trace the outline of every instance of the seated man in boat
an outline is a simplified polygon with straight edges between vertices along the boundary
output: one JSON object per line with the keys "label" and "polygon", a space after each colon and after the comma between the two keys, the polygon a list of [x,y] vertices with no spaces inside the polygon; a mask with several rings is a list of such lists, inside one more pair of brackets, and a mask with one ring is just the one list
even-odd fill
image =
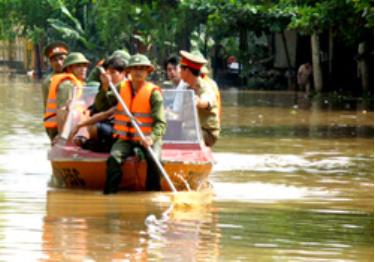
{"label": "seated man in boat", "polygon": [[180,61],[181,77],[195,93],[195,101],[198,112],[200,124],[205,144],[210,147],[214,145],[219,137],[220,131],[219,111],[217,98],[209,83],[200,76],[201,72],[202,66],[207,63],[206,59],[182,50],[180,53],[181,57]]}
{"label": "seated man in boat", "polygon": [[139,54],[131,56],[127,70],[131,80],[121,81],[119,94],[138,123],[140,128],[145,136],[143,141],[131,123],[130,119],[126,114],[120,103],[118,103],[115,115],[115,121],[114,130],[117,140],[112,147],[110,152],[110,156],[107,161],[107,175],[104,190],[104,194],[111,194],[117,192],[123,176],[126,178],[126,173],[123,174],[122,164],[129,156],[134,155],[135,149],[141,149],[147,160],[147,169],[146,190],[160,190],[160,175],[158,167],[148,152],[147,147],[151,147],[159,159],[161,155],[161,142],[162,137],[165,133],[167,125],[164,110],[163,99],[160,88],[152,83],[146,81],[148,74],[154,71],[154,67],[146,56]]}
{"label": "seated man in boat", "polygon": [[[43,106],[45,111],[47,99],[51,82],[51,78],[56,75],[63,72],[63,65],[69,50],[68,46],[64,43],[60,42],[53,42],[45,47],[44,54],[48,59],[51,66],[52,72],[47,75],[44,79],[42,83]],[[57,130],[51,129],[46,128],[47,135],[48,135],[51,141],[56,135]]]}
{"label": "seated man in boat", "polygon": [[61,131],[67,115],[69,101],[73,98],[74,95],[79,95],[80,91],[84,84],[89,63],[85,56],[82,53],[74,52],[68,55],[64,62],[63,69],[64,73],[58,74],[52,77],[44,117],[44,124],[45,128],[50,130],[54,135],[51,140],[55,138]]}
{"label": "seated man in boat", "polygon": [[[117,50],[101,65],[103,66],[98,66],[93,69],[89,77],[90,81],[97,81],[101,83],[99,90],[95,98],[95,101],[91,111],[93,115],[94,114],[99,112],[103,112],[111,108],[117,104],[117,99],[109,92],[109,81],[110,81],[108,73],[104,74],[100,73],[100,68],[103,67],[107,71],[108,68],[111,67],[110,71],[114,74],[112,81],[115,85],[125,79],[126,79],[126,73],[125,69],[128,64],[130,57],[127,51],[123,50]],[[119,78],[123,77],[123,79]]]}
{"label": "seated man in boat", "polygon": [[115,85],[126,79],[126,75],[125,71],[128,61],[118,56],[114,56],[104,63],[105,73],[100,75],[100,81],[101,83],[98,94],[96,95],[94,104],[91,111],[92,116],[87,116],[87,118],[82,120],[75,126],[71,132],[70,137],[74,137],[81,127],[88,126],[89,140],[83,137],[79,137],[75,140],[76,144],[83,147],[83,148],[98,152],[108,152],[110,149],[114,141],[113,134],[113,116],[115,112],[117,103],[116,99],[109,100],[106,94],[109,90],[109,82],[111,82]]}

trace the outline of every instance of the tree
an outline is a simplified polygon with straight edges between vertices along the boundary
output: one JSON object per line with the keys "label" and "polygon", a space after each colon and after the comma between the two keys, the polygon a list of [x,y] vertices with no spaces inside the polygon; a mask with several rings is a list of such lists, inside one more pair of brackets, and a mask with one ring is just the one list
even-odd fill
{"label": "tree", "polygon": [[[319,35],[324,32],[329,32],[329,74],[333,73],[334,47],[335,40],[345,43],[349,47],[355,48],[364,42],[368,45],[368,40],[373,38],[373,1],[369,0],[364,1],[346,0],[332,0],[310,1],[306,0],[304,1],[281,1],[290,5],[287,9],[293,9],[295,13],[289,26],[289,28],[301,31],[311,35],[314,72],[314,76],[316,88],[320,91],[323,86],[319,55],[320,51],[319,44]],[[368,65],[364,65],[362,71],[368,71]],[[369,74],[363,73],[364,74],[367,79]],[[369,87],[363,86],[364,90]],[[365,79],[364,83],[369,83]]]}

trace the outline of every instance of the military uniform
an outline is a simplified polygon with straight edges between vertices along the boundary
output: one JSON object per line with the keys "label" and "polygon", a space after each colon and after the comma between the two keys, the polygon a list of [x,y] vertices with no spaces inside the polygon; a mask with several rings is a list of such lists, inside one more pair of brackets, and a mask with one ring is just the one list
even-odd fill
{"label": "military uniform", "polygon": [[213,145],[217,140],[220,134],[219,113],[218,102],[213,91],[212,91],[211,87],[208,82],[207,82],[200,77],[199,76],[197,84],[200,87],[196,93],[200,98],[205,98],[209,103],[209,107],[205,109],[198,108],[198,113],[200,125],[202,130],[203,136],[205,143],[209,146]]}
{"label": "military uniform", "polygon": [[[57,108],[60,108],[65,105],[65,103],[69,100],[73,98],[73,94],[75,85],[72,81],[68,80],[65,80],[59,84],[59,88],[57,98]],[[65,60],[63,69],[65,70],[70,66],[76,64],[88,64],[90,63],[83,54],[76,52],[74,52],[69,55]]]}
{"label": "military uniform", "polygon": [[[208,102],[208,108],[198,108],[198,115],[204,141],[207,146],[213,146],[216,142],[219,136],[220,132],[219,107],[219,103],[217,99],[216,95],[209,82],[205,80],[201,77],[197,75],[196,83],[196,87],[192,88],[197,96],[202,99]],[[180,62],[181,66],[184,66],[200,72],[204,64],[208,61],[202,57],[204,56],[195,53],[191,53],[184,51],[180,51],[181,58]]]}
{"label": "military uniform", "polygon": [[[44,56],[48,58],[50,60],[54,58],[54,56],[61,55],[67,55],[69,51],[69,50],[68,46],[64,43],[60,42],[54,42],[45,47],[43,52]],[[44,111],[46,108],[46,104],[47,100],[52,77],[57,74],[62,72],[60,72],[53,71],[50,73],[43,79],[41,87],[42,89],[43,107]],[[57,134],[57,129],[53,129],[45,128],[46,132],[51,141]]]}
{"label": "military uniform", "polygon": [[[119,137],[111,149],[110,156],[107,161],[107,176],[104,190],[104,194],[116,193],[121,182],[123,174],[126,177],[122,170],[121,166],[128,157],[135,154],[135,149],[140,149],[145,157],[148,165],[147,169],[146,190],[160,190],[160,171],[146,148],[141,145],[139,140],[136,140],[137,136],[136,133],[127,137],[126,136],[130,134],[125,132],[125,137],[119,134],[121,133],[118,129],[123,125],[124,129],[129,126],[125,124],[120,124],[121,121],[117,121],[118,124],[115,122],[115,131]],[[151,112],[150,113],[152,121],[150,136],[153,141],[152,149],[160,161],[162,142],[161,138],[165,133],[167,125],[164,111],[163,98],[159,90],[159,88],[148,82],[144,82],[142,88],[138,90],[134,90],[129,80],[125,80],[121,85],[121,89],[131,86],[132,92],[132,96],[131,101],[136,101],[138,95],[146,88],[145,85],[148,85],[152,89],[149,101],[142,101],[146,104],[149,103]],[[128,70],[135,66],[147,66],[149,71],[155,70],[147,57],[139,54],[138,54],[131,57],[127,70]],[[115,116],[115,121],[116,121],[117,116],[121,115],[118,106],[118,110]],[[107,96],[112,97],[111,92],[108,92]],[[133,106],[135,102],[129,102]],[[116,129],[116,124],[117,125],[121,126]],[[127,97],[122,96],[123,100]],[[145,122],[140,127],[141,129]]]}
{"label": "military uniform", "polygon": [[[73,74],[65,73],[66,74],[58,74],[51,78],[51,87],[49,91],[45,112],[44,123],[47,133],[52,141],[58,133],[58,119],[57,121],[58,110],[64,106],[65,106],[66,102],[73,97],[73,93],[76,86],[77,85],[81,86],[83,83],[76,78]],[[80,53],[72,53],[67,56],[64,62],[63,68],[64,72],[69,66],[76,64],[87,64],[90,62]]]}
{"label": "military uniform", "polygon": [[[109,109],[117,104],[117,100],[113,95],[108,96],[108,92],[104,91],[101,86],[100,86],[94,102],[94,109],[93,107],[94,112],[103,112]],[[122,50],[117,50],[113,52],[111,56],[108,57],[107,61],[108,61],[113,58],[117,57],[122,59],[125,63],[127,65],[130,58],[130,57],[129,53],[125,50],[120,49]],[[96,81],[100,82],[100,71],[98,67],[95,67],[90,73],[88,77],[88,81]],[[104,61],[103,66],[105,63]]]}
{"label": "military uniform", "polygon": [[[56,42],[48,45],[44,50],[44,54],[48,59],[52,59],[54,56],[64,54],[62,55],[67,55],[69,51],[69,50],[66,44],[60,42]],[[49,90],[49,87],[51,83],[51,78],[56,74],[62,72],[56,72],[54,71],[50,73],[44,78],[42,85],[43,105],[45,110],[45,108]]]}
{"label": "military uniform", "polygon": [[125,64],[128,64],[129,58],[130,60],[130,55],[127,51],[123,49],[120,49],[115,51],[105,60],[101,60],[96,67],[93,68],[90,72],[87,78],[88,83],[90,81],[100,82],[100,71],[98,67],[100,66],[104,66],[106,62],[107,61],[115,57],[118,57],[124,60]]}

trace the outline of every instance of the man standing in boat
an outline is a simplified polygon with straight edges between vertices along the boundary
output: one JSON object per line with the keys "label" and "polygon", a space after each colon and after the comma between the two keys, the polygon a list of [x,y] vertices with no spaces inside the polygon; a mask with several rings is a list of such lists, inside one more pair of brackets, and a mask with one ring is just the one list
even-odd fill
{"label": "man standing in boat", "polygon": [[[48,58],[52,71],[52,72],[45,77],[42,83],[43,106],[44,110],[46,108],[46,104],[52,77],[55,75],[63,72],[63,65],[67,55],[68,55],[69,50],[68,46],[64,43],[60,42],[54,42],[45,47],[44,51],[44,55]],[[50,129],[46,128],[47,134],[51,140],[55,136],[55,132]]]}
{"label": "man standing in boat", "polygon": [[[219,114],[219,125],[220,127],[221,119],[221,96],[219,88],[216,82],[216,81],[209,77],[209,71],[207,63],[203,65],[200,71],[200,76],[203,80],[207,82],[211,89],[214,93],[217,101],[218,110]],[[195,50],[190,53],[198,57],[205,59],[201,52],[199,50]]]}
{"label": "man standing in boat", "polygon": [[146,81],[147,76],[155,69],[148,58],[141,54],[135,54],[130,59],[126,71],[128,72],[130,80],[121,81],[119,94],[136,120],[145,136],[145,140],[142,140],[131,123],[130,119],[125,113],[120,103],[118,103],[115,118],[114,132],[118,139],[111,149],[110,156],[107,161],[107,175],[103,194],[112,194],[117,192],[123,176],[126,178],[126,173],[123,173],[122,165],[129,156],[133,155],[136,148],[142,150],[147,162],[147,169],[146,190],[160,191],[160,174],[157,166],[146,148],[151,146],[159,159],[161,155],[162,137],[165,133],[167,125],[164,110],[163,99],[160,88],[152,83]]}
{"label": "man standing in boat", "polygon": [[208,76],[209,72],[210,72],[207,66],[208,65],[204,65],[201,70],[201,78],[207,82],[211,88],[211,89],[214,93],[216,98],[219,116],[219,128],[221,125],[221,94],[218,85],[215,80]]}
{"label": "man standing in boat", "polygon": [[214,145],[219,137],[220,131],[219,111],[217,98],[215,94],[207,81],[203,80],[201,76],[200,76],[203,65],[207,63],[207,60],[201,57],[182,50],[180,53],[181,57],[180,61],[181,75],[182,80],[188,84],[189,88],[193,90],[195,94],[195,103],[198,110],[199,119],[205,144],[210,147]]}
{"label": "man standing in boat", "polygon": [[73,97],[74,93],[78,93],[78,91],[84,84],[87,72],[87,68],[90,63],[82,53],[74,52],[68,55],[64,61],[63,72],[52,77],[48,95],[44,117],[44,125],[50,135],[51,142],[60,133],[66,118],[68,103]]}

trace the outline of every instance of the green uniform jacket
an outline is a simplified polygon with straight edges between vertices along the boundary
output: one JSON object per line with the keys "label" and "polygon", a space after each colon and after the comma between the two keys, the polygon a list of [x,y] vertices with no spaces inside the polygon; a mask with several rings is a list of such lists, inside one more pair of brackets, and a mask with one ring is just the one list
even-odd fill
{"label": "green uniform jacket", "polygon": [[210,104],[209,108],[202,109],[198,108],[198,112],[201,128],[210,131],[216,138],[220,135],[219,112],[218,103],[215,94],[212,90],[209,84],[200,77],[199,76],[197,84],[199,87],[196,93],[199,97],[207,100]]}
{"label": "green uniform jacket", "polygon": [[90,71],[86,80],[87,80],[87,82],[93,81],[96,82],[100,82],[100,71],[98,67],[97,66],[95,67]]}
{"label": "green uniform jacket", "polygon": [[64,106],[68,100],[72,99],[75,85],[69,80],[64,80],[64,81],[60,83],[58,87],[57,98],[57,107],[58,109]]}
{"label": "green uniform jacket", "polygon": [[105,92],[100,85],[99,90],[95,98],[94,104],[95,112],[102,112],[106,111],[117,104],[117,100],[111,91]]}

